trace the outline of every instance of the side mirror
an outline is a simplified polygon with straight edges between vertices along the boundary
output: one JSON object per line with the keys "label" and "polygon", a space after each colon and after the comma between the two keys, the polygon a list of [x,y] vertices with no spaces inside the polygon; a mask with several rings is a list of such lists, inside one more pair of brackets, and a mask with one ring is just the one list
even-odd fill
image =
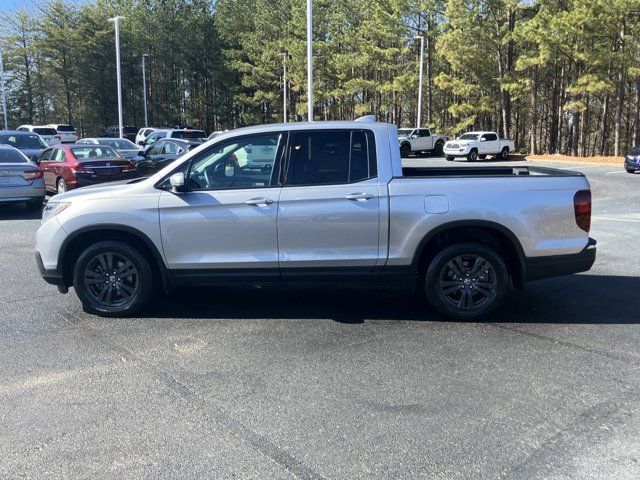
{"label": "side mirror", "polygon": [[486,138],[482,137],[480,140],[480,142],[485,142],[486,140]]}
{"label": "side mirror", "polygon": [[414,139],[418,138],[418,135],[416,134],[414,134],[409,138]]}
{"label": "side mirror", "polygon": [[169,179],[170,184],[171,188],[171,192],[177,194],[186,192],[185,183],[185,176],[183,172],[179,172],[172,175]]}
{"label": "side mirror", "polygon": [[35,156],[31,159],[36,165],[40,165],[40,160],[39,156]]}

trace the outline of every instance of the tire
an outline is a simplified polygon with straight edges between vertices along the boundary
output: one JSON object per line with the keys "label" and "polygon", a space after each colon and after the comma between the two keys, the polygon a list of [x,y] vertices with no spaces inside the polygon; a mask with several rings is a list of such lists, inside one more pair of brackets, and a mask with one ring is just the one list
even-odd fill
{"label": "tire", "polygon": [[402,159],[403,158],[407,158],[411,153],[411,149],[410,144],[406,143],[405,143],[400,146],[400,151]]}
{"label": "tire", "polygon": [[498,157],[501,160],[508,160],[509,156],[509,147],[504,147],[501,151]]}
{"label": "tire", "polygon": [[435,146],[432,153],[435,156],[441,157],[443,154],[444,142],[438,141]]}
{"label": "tire", "polygon": [[485,160],[487,156],[488,155],[478,155],[478,158],[481,160]]}
{"label": "tire", "polygon": [[447,161],[452,161],[456,158],[453,156],[448,155],[445,157]]}
{"label": "tire", "polygon": [[468,154],[467,156],[467,160],[470,162],[474,162],[477,160],[478,156],[477,150],[476,149],[472,149]]}
{"label": "tire", "polygon": [[443,315],[458,320],[473,320],[482,318],[491,314],[504,302],[510,286],[510,277],[506,264],[500,255],[490,247],[478,243],[466,242],[452,245],[443,249],[429,264],[424,279],[424,287],[427,299],[432,306]]}
{"label": "tire", "polygon": [[56,183],[56,193],[59,194],[64,193],[68,191],[68,188],[64,178],[59,178]]}
{"label": "tire", "polygon": [[634,174],[636,170],[634,169],[630,169],[625,167],[626,172],[632,174]]}
{"label": "tire", "polygon": [[154,290],[152,269],[146,258],[135,248],[121,241],[103,241],[91,245],[82,252],[74,265],[73,274],[74,288],[87,313],[108,317],[129,316],[143,309],[153,297]]}
{"label": "tire", "polygon": [[34,212],[40,209],[42,209],[43,201],[41,200],[37,200],[39,201],[34,201],[26,202],[25,205],[28,210]]}

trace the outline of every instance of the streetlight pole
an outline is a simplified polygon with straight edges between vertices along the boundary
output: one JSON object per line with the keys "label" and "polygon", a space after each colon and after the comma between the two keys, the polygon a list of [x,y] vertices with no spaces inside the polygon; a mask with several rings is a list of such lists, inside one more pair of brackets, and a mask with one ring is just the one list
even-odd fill
{"label": "streetlight pole", "polygon": [[148,127],[147,98],[146,79],[145,58],[149,56],[148,54],[142,54],[142,64],[143,86],[143,94],[144,116],[144,122],[145,127]]}
{"label": "streetlight pole", "polygon": [[115,24],[115,40],[116,50],[117,84],[118,107],[119,137],[123,139],[123,125],[122,102],[121,76],[120,61],[120,52],[119,29],[119,21],[125,18],[121,16],[116,16],[108,20]]}
{"label": "streetlight pole", "polygon": [[308,121],[313,123],[313,66],[312,29],[312,0],[307,0],[307,65],[308,87]]}
{"label": "streetlight pole", "polygon": [[286,60],[288,55],[286,52],[280,53],[283,57],[283,115],[284,123],[287,123],[288,119],[287,110],[287,67]]}
{"label": "streetlight pole", "polygon": [[7,110],[5,93],[4,74],[2,50],[0,47],[0,81],[1,99],[3,112],[4,126],[4,130],[8,130]]}
{"label": "streetlight pole", "polygon": [[423,70],[423,65],[424,43],[424,36],[416,36],[415,39],[420,39],[420,52],[419,75],[418,100],[417,115],[417,123],[416,128],[421,128],[422,110],[422,92]]}

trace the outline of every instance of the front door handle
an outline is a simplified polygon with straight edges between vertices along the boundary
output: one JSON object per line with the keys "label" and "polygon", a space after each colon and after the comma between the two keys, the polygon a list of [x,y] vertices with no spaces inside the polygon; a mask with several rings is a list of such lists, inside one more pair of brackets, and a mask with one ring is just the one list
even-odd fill
{"label": "front door handle", "polygon": [[257,206],[262,205],[270,205],[274,203],[274,200],[268,198],[262,197],[257,197],[259,198],[254,198],[250,199],[245,202],[248,205],[253,205]]}
{"label": "front door handle", "polygon": [[374,197],[374,195],[369,193],[351,193],[353,194],[346,195],[345,198],[349,200],[356,201],[365,201],[370,199]]}

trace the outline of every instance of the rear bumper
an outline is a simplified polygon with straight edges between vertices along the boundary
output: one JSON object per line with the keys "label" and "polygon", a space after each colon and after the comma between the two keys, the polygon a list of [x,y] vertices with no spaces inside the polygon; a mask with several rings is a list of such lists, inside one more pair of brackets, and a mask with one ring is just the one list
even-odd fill
{"label": "rear bumper", "polygon": [[99,184],[124,180],[132,179],[136,177],[136,170],[131,170],[126,173],[121,173],[117,175],[107,176],[101,176],[93,174],[77,174],[76,177],[75,183],[72,184],[74,188],[94,185]]}
{"label": "rear bumper", "polygon": [[67,286],[64,280],[64,276],[62,271],[57,268],[53,269],[45,269],[40,253],[37,250],[35,254],[38,268],[43,279],[48,283],[57,286],[59,291],[65,294],[68,290]]}
{"label": "rear bumper", "polygon": [[46,191],[43,180],[39,180],[37,185],[29,185],[22,187],[18,187],[2,188],[0,185],[0,204],[7,203],[37,201],[43,201],[46,195]]}
{"label": "rear bumper", "polygon": [[526,280],[531,281],[588,271],[595,262],[596,254],[596,241],[590,237],[587,245],[581,252],[574,254],[539,257],[533,257],[525,258]]}

